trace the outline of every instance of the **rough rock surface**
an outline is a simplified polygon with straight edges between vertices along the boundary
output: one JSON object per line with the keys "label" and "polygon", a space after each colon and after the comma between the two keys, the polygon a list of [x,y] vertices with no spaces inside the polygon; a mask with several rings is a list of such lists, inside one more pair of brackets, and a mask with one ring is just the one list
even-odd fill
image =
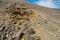
{"label": "rough rock surface", "polygon": [[60,17],[59,19],[60,15],[60,9],[51,9],[43,7],[37,6],[39,5],[34,5],[29,3],[23,2],[25,1],[15,0],[17,1],[11,0],[0,0],[0,40],[60,40]]}

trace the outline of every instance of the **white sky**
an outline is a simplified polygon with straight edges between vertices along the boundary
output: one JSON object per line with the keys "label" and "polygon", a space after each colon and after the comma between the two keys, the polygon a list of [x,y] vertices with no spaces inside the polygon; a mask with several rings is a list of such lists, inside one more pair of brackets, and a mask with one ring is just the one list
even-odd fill
{"label": "white sky", "polygon": [[52,0],[38,0],[40,1],[36,2],[36,4],[47,7],[53,8],[57,8],[57,7]]}

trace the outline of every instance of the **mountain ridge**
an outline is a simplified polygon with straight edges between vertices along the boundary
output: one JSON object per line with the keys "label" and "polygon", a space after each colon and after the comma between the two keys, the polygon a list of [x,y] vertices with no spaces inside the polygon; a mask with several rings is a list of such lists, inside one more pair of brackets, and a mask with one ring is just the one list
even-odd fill
{"label": "mountain ridge", "polygon": [[56,9],[48,8],[36,5],[31,3],[25,2],[22,0],[0,0],[0,40],[60,40],[60,9]]}

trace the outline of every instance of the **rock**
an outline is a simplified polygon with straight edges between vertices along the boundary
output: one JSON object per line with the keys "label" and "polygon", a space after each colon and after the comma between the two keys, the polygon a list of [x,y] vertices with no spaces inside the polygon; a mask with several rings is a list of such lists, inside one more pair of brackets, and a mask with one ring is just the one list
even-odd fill
{"label": "rock", "polygon": [[0,3],[2,2],[1,0]]}
{"label": "rock", "polygon": [[5,24],[1,24],[0,26],[0,30],[1,32],[5,30],[6,25]]}
{"label": "rock", "polygon": [[25,35],[22,37],[26,40],[40,40],[42,39],[38,36],[32,35],[34,36],[30,35]]}
{"label": "rock", "polygon": [[2,35],[2,36],[1,40],[5,40],[7,38],[6,35],[8,33],[3,32]]}
{"label": "rock", "polygon": [[31,29],[28,29],[26,33],[28,34],[26,35],[31,35],[35,34],[35,33],[34,29],[30,28]]}
{"label": "rock", "polygon": [[34,38],[32,36],[26,35],[22,38],[25,38],[25,40],[34,40]]}
{"label": "rock", "polygon": [[39,37],[34,37],[34,40],[41,40],[41,38]]}

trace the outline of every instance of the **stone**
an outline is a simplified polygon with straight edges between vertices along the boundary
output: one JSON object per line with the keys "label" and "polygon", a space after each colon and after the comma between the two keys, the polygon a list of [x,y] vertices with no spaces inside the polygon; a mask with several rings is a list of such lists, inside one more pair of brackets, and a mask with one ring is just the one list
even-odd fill
{"label": "stone", "polygon": [[26,33],[27,35],[31,35],[35,34],[35,33],[34,29],[31,28],[27,30]]}
{"label": "stone", "polygon": [[34,37],[34,40],[41,40],[41,38],[39,37]]}
{"label": "stone", "polygon": [[6,35],[8,33],[3,32],[2,35],[2,36],[1,40],[5,40],[7,38]]}

